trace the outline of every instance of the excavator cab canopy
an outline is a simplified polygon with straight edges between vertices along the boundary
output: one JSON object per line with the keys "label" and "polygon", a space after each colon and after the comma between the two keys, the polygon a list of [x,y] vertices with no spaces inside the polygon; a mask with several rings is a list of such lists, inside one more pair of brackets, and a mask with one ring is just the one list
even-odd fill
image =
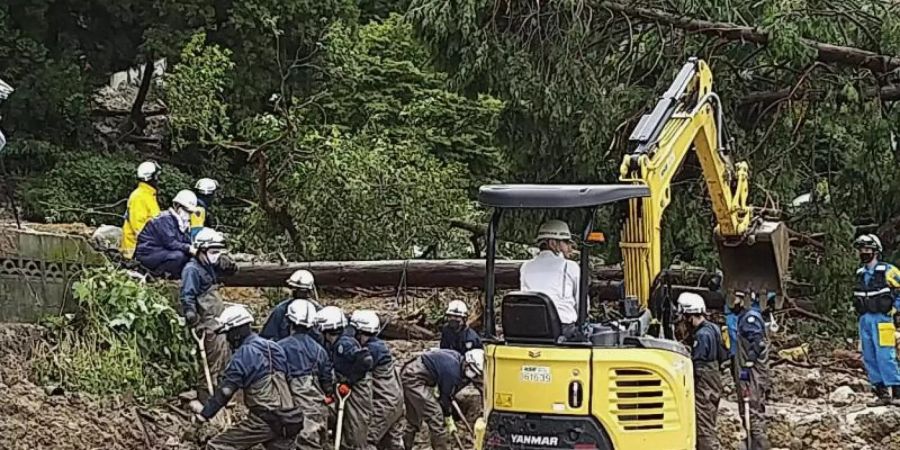
{"label": "excavator cab canopy", "polygon": [[[496,256],[496,244],[501,218],[505,209],[578,209],[585,210],[587,219],[581,229],[581,239],[586,242],[591,240],[594,215],[599,206],[619,202],[630,199],[647,197],[651,194],[648,187],[636,184],[582,185],[554,185],[513,184],[482,186],[479,191],[478,200],[483,206],[495,208],[487,232],[487,241],[485,293],[485,338],[492,339],[496,337],[495,314],[495,285],[494,272]],[[589,248],[585,248],[581,251],[579,264],[581,272],[578,303],[578,324],[582,325],[587,321],[588,291],[590,279]],[[509,294],[515,298],[528,297],[527,293]],[[537,309],[542,303],[537,300],[531,309]],[[549,307],[548,314],[554,315],[556,311]],[[548,309],[544,300],[544,309]]]}

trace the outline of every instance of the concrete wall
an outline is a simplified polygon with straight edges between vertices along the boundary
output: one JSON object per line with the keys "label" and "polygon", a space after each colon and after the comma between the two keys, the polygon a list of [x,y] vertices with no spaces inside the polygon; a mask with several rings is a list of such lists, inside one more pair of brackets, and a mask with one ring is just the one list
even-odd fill
{"label": "concrete wall", "polygon": [[11,228],[0,228],[0,322],[35,322],[47,315],[55,315],[72,306],[70,283],[85,266],[103,265],[105,257],[93,250],[86,239],[77,236],[47,233],[28,230],[18,230]]}

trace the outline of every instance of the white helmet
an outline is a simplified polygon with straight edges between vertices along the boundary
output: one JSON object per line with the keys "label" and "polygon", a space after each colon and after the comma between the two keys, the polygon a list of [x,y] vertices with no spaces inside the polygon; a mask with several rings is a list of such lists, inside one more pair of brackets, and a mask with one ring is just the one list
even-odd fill
{"label": "white helmet", "polygon": [[308,327],[314,327],[317,323],[317,313],[314,305],[309,301],[301,299],[295,299],[288,306],[286,316],[292,324]]}
{"label": "white helmet", "polygon": [[317,321],[322,331],[340,330],[346,327],[347,323],[347,319],[341,309],[335,306],[326,306],[317,312]]}
{"label": "white helmet", "polygon": [[550,220],[543,223],[540,227],[537,234],[536,243],[547,239],[551,239],[565,241],[571,241],[572,239],[571,233],[569,227],[565,222],[558,220]]}
{"label": "white helmet", "polygon": [[161,171],[161,167],[155,162],[151,161],[145,161],[140,164],[137,169],[137,176],[138,180],[145,181],[149,181],[154,180],[158,178]]}
{"label": "white helmet", "polygon": [[468,308],[465,302],[458,300],[454,300],[449,303],[447,310],[446,309],[445,315],[450,316],[466,318],[468,315]]}
{"label": "white helmet", "polygon": [[687,292],[682,292],[678,298],[678,304],[683,314],[706,314],[705,300],[701,296],[695,293]]}
{"label": "white helmet", "polygon": [[253,323],[253,319],[252,315],[246,307],[238,304],[226,307],[220,315],[216,319],[219,326],[216,330],[216,334],[222,334],[227,332],[240,326]]}
{"label": "white helmet", "polygon": [[172,200],[173,204],[179,205],[183,207],[188,211],[192,213],[197,211],[197,197],[192,191],[188,190],[180,190]]}
{"label": "white helmet", "polygon": [[224,236],[220,233],[211,228],[203,227],[196,235],[193,240],[193,242],[198,249],[202,250],[218,248],[222,249],[226,247]]}
{"label": "white helmet", "polygon": [[874,234],[866,234],[858,237],[854,242],[854,246],[857,248],[867,248],[872,249],[879,253],[883,252],[883,248],[880,240],[878,236]]}
{"label": "white helmet", "polygon": [[195,189],[200,193],[204,195],[210,195],[214,193],[217,189],[219,185],[217,181],[213,179],[207,178],[202,178],[195,183]]}
{"label": "white helmet", "polygon": [[372,310],[358,310],[353,312],[350,319],[350,324],[354,326],[358,330],[366,333],[375,334],[379,332],[380,328],[380,320],[376,312]]}
{"label": "white helmet", "polygon": [[467,378],[474,379],[483,375],[484,371],[484,349],[473,349],[466,352],[464,356],[465,360],[465,374]]}
{"label": "white helmet", "polygon": [[286,283],[289,287],[298,288],[312,290],[315,288],[314,277],[312,273],[306,270],[301,269],[294,272],[289,278]]}

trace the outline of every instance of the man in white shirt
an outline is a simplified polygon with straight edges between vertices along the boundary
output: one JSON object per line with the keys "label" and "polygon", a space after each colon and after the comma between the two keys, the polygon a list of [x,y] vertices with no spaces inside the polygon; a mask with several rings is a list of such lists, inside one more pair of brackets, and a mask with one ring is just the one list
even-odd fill
{"label": "man in white shirt", "polygon": [[540,252],[531,260],[524,263],[520,268],[520,291],[541,292],[549,297],[556,307],[562,326],[563,335],[568,337],[576,332],[578,291],[580,284],[580,267],[576,262],[568,259],[573,250],[573,243],[568,224],[559,220],[551,220],[544,223],[539,229],[536,240]]}

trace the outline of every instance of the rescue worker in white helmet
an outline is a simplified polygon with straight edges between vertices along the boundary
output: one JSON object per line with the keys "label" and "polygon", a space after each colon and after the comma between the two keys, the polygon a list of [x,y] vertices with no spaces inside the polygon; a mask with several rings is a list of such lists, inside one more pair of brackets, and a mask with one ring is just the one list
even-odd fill
{"label": "rescue worker in white helmet", "polygon": [[465,302],[458,300],[453,300],[449,304],[445,314],[446,322],[441,331],[440,349],[452,349],[464,355],[468,350],[483,348],[481,339],[477,332],[467,325],[468,313],[468,307]]}
{"label": "rescue worker in white helmet", "polygon": [[865,369],[877,398],[868,405],[873,406],[894,404],[900,406],[900,375],[896,354],[895,331],[900,322],[900,270],[892,265],[879,260],[883,249],[880,239],[874,234],[858,236],[854,243],[859,255],[860,265],[856,272],[856,285],[854,291],[854,305],[859,316],[859,332]]}
{"label": "rescue worker in white helmet", "polygon": [[[225,305],[218,290],[218,266],[227,250],[224,236],[212,229],[206,228],[196,235],[193,245],[197,248],[196,254],[185,266],[181,275],[180,302],[182,314],[188,326],[194,329],[198,336],[203,340],[212,382],[216,383],[229,360],[230,352],[224,336],[214,332],[219,325],[215,319],[225,310]],[[209,395],[204,372],[199,371],[196,389],[201,402]]]}
{"label": "rescue worker in white helmet", "polygon": [[195,194],[189,190],[182,190],[176,194],[172,202],[172,207],[150,221],[138,235],[137,248],[135,252],[135,258],[154,275],[159,277],[177,279],[191,256],[195,254],[196,250],[191,244],[190,227],[190,217],[197,207],[197,199]]}
{"label": "rescue worker in white helmet", "polygon": [[210,210],[215,196],[215,193],[219,186],[216,180],[208,178],[202,178],[195,183],[195,190],[197,194],[197,208],[190,218],[192,238],[201,228],[208,227],[214,228],[217,224],[212,215]]}
{"label": "rescue worker in white helmet", "polygon": [[267,450],[290,450],[294,448],[294,438],[303,426],[303,411],[295,405],[287,380],[288,364],[284,350],[277,343],[261,338],[251,331],[252,316],[244,305],[233,305],[224,309],[216,319],[218,326],[215,332],[224,336],[234,352],[212,397],[208,399],[200,412],[195,417],[202,422],[212,419],[229,401],[238,390],[243,390],[244,401],[250,411],[247,417],[211,439],[206,448],[210,450],[243,450],[262,444]]}
{"label": "rescue worker in white helmet", "polygon": [[536,237],[536,242],[540,251],[533,259],[523,263],[520,269],[520,291],[543,293],[549,297],[556,307],[562,327],[562,335],[568,339],[573,339],[580,335],[576,324],[578,317],[577,309],[580,281],[580,266],[569,258],[574,250],[574,244],[568,225],[561,220],[550,220],[541,225]]}
{"label": "rescue worker in white helmet", "polygon": [[[450,436],[458,431],[452,415],[452,402],[456,394],[470,383],[480,386],[483,382],[484,362],[484,351],[480,349],[470,350],[463,355],[453,350],[438,349],[426,352],[406,364],[401,373],[406,411],[407,428],[403,438],[405,450],[411,450],[414,446],[416,437],[424,422],[429,430],[431,449],[436,450],[448,450],[450,446]],[[435,395],[435,385],[438,393]]]}
{"label": "rescue worker in white helmet", "polygon": [[326,442],[322,441],[322,437],[326,434],[328,412],[325,402],[326,393],[333,393],[334,386],[333,367],[329,356],[325,350],[311,335],[317,327],[317,312],[315,306],[307,300],[298,299],[291,302],[287,309],[286,318],[291,324],[291,335],[277,342],[283,348],[287,358],[289,383],[295,404],[304,410],[304,425],[297,438],[298,450],[320,450],[326,446]]}
{"label": "rescue worker in white helmet", "polygon": [[122,240],[120,249],[124,259],[132,259],[136,248],[138,236],[149,221],[160,214],[160,208],[157,199],[161,169],[155,161],[145,161],[138,166],[137,171],[138,185],[129,196],[127,203],[122,230]]}
{"label": "rescue worker in white helmet", "polygon": [[684,292],[678,298],[679,311],[693,329],[692,360],[694,370],[697,450],[720,450],[716,426],[719,404],[723,390],[720,369],[721,364],[727,360],[728,356],[724,344],[720,328],[706,319],[705,301],[699,294]]}
{"label": "rescue worker in white helmet", "polygon": [[[289,305],[296,299],[306,300],[313,304],[317,311],[321,309],[318,299],[314,278],[311,272],[302,269],[294,272],[285,283],[291,290],[290,297],[280,302],[272,309],[261,330],[260,335],[265,338],[278,341],[290,335],[290,322],[285,318]],[[320,345],[324,345],[323,337],[317,328],[313,328],[310,332]]]}
{"label": "rescue worker in white helmet", "polygon": [[382,328],[377,312],[370,310],[357,310],[351,315],[350,323],[357,331],[357,339],[369,352],[372,357],[374,366],[371,372],[372,380],[372,412],[370,418],[367,440],[368,450],[404,450],[401,419],[404,415],[403,392],[398,373],[395,369],[394,359],[386,343],[377,337]]}
{"label": "rescue worker in white helmet", "polygon": [[340,448],[344,450],[357,450],[366,449],[369,425],[368,421],[372,408],[372,388],[370,372],[374,364],[373,358],[367,348],[362,346],[356,338],[356,329],[349,324],[342,310],[334,306],[328,306],[321,309],[318,314],[320,329],[325,337],[325,346],[331,357],[337,382],[336,395],[346,399]]}

